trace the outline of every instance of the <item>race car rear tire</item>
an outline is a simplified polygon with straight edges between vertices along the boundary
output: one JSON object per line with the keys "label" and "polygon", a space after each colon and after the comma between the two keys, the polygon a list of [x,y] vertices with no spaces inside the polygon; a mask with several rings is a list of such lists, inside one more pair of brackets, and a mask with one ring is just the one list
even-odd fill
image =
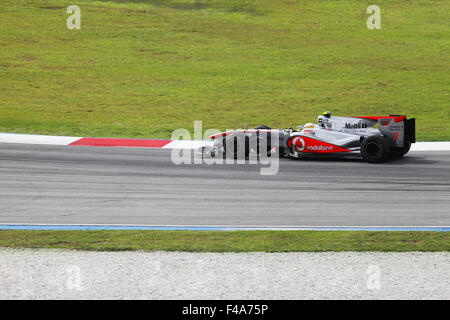
{"label": "race car rear tire", "polygon": [[407,142],[407,146],[402,148],[394,148],[393,151],[393,156],[397,158],[401,158],[408,153],[411,147],[411,143],[409,142]]}
{"label": "race car rear tire", "polygon": [[267,126],[263,125],[259,126],[258,126],[253,129],[257,130],[271,130],[271,128]]}
{"label": "race car rear tire", "polygon": [[235,132],[226,137],[223,146],[224,152],[226,157],[230,159],[244,159],[248,157],[249,153],[249,141],[248,137],[244,134],[239,132]]}
{"label": "race car rear tire", "polygon": [[364,160],[370,163],[379,163],[384,162],[390,159],[392,155],[392,149],[391,145],[387,139],[383,136],[377,135],[366,137],[361,144],[361,154]]}

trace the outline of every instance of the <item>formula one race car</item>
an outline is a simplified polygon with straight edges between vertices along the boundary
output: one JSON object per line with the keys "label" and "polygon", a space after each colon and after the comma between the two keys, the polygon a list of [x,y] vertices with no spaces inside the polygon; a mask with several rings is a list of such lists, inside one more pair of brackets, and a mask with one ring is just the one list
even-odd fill
{"label": "formula one race car", "polygon": [[252,130],[237,130],[220,133],[210,136],[214,141],[212,146],[200,147],[199,152],[202,156],[215,157],[223,156],[232,159],[247,159],[251,154],[266,155],[276,154],[282,157],[300,158],[313,155],[318,156],[330,156],[361,157],[368,162],[375,163],[383,162],[393,158],[403,157],[410,149],[411,143],[415,143],[415,119],[407,119],[405,115],[376,116],[362,117],[332,117],[330,112],[324,112],[318,119],[318,124],[307,123],[303,126],[299,126],[297,130],[291,128],[274,130],[266,126],[259,126]]}

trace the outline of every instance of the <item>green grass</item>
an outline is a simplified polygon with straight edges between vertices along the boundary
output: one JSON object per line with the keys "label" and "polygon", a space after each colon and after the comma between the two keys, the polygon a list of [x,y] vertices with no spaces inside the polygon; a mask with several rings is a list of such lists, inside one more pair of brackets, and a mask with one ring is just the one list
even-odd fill
{"label": "green grass", "polygon": [[209,231],[36,231],[0,230],[0,247],[23,248],[57,248],[102,251],[151,250],[180,251],[205,252],[264,252],[329,251],[385,251],[394,252],[417,251],[450,251],[450,234],[446,232],[377,232],[343,231],[237,231],[231,232]]}
{"label": "green grass", "polygon": [[0,8],[0,132],[34,133],[83,136],[169,138],[175,128],[193,129],[193,120],[202,120],[204,128],[228,129],[265,124],[274,127],[288,127],[316,120],[316,115],[327,109],[337,115],[368,115],[407,114],[417,118],[417,140],[450,140],[450,58],[450,1],[376,1],[381,9],[382,30],[368,30],[366,26],[366,8],[374,1],[297,0],[131,0],[75,1],[82,8],[82,30],[66,30],[66,7],[75,3],[71,0],[1,0]]}

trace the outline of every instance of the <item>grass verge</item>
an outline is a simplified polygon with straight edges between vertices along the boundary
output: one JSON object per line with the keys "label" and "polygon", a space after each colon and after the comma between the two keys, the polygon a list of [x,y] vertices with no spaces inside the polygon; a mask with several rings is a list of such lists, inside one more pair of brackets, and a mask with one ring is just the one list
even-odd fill
{"label": "grass verge", "polygon": [[365,11],[372,1],[346,0],[290,0],[195,0],[76,0],[81,9],[81,30],[66,29],[67,7],[75,3],[71,0],[1,0],[0,5],[0,20],[2,24],[0,35],[0,132],[32,133],[100,137],[169,138],[176,128],[193,129],[193,120],[203,120],[203,128],[241,128],[247,123],[251,127],[264,124],[278,129],[316,121],[318,114],[327,109],[341,116],[404,114],[417,118],[417,140],[450,140],[450,61],[447,56],[450,40],[450,1],[397,1],[379,0],[382,24],[380,30],[369,30],[365,24],[369,16]]}
{"label": "grass verge", "polygon": [[237,231],[231,232],[207,231],[56,231],[0,230],[0,247],[21,248],[55,248],[100,251],[116,251],[139,250],[152,251],[156,250],[173,251],[208,252],[297,252],[306,251],[310,252],[333,251],[384,251],[395,252],[418,251],[450,251],[450,234],[446,232],[375,232],[353,231]]}

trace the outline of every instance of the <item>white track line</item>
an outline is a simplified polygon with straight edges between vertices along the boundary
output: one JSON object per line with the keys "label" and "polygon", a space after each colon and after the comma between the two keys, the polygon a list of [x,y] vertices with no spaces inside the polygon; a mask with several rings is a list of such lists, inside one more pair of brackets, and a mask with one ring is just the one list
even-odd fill
{"label": "white track line", "polygon": [[414,144],[412,144],[411,149],[411,151],[450,151],[450,142],[443,141],[441,142],[418,142]]}
{"label": "white track line", "polygon": [[33,144],[56,145],[68,145],[82,138],[78,137],[57,136],[43,135],[34,135],[20,134],[4,133],[0,133],[0,142],[7,143],[16,143]]}
{"label": "white track line", "polygon": [[192,140],[173,140],[173,141],[166,145],[161,148],[174,149],[195,149],[199,148],[203,146],[211,146],[213,142],[213,141]]}

